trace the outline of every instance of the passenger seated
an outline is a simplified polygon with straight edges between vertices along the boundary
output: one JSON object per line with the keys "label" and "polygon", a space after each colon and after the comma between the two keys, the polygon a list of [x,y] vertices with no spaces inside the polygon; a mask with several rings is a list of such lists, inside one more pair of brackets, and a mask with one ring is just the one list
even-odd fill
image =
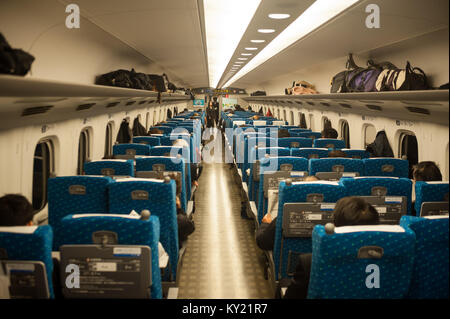
{"label": "passenger seated", "polygon": [[194,221],[189,218],[181,206],[181,200],[180,200],[182,188],[181,183],[176,179],[176,175],[172,173],[168,176],[176,181],[176,201],[177,217],[178,231],[179,247],[181,248],[183,242],[187,240],[188,236],[194,232],[195,228]]}
{"label": "passenger seated", "polygon": [[[268,213],[262,218],[261,224],[256,232],[256,243],[259,248],[263,250],[273,250],[275,238],[276,224],[276,217],[273,219],[271,213],[273,208],[269,206]],[[319,181],[319,179],[315,176],[307,176],[304,181]],[[273,200],[276,206],[278,204],[278,200]]]}
{"label": "passenger seated", "polygon": [[338,132],[334,129],[330,127],[329,127],[327,128],[326,128],[321,132],[322,136],[322,138],[324,138],[337,139],[338,135]]}
{"label": "passenger seated", "polygon": [[278,138],[285,138],[290,137],[290,134],[288,130],[286,129],[282,129],[278,130]]}
{"label": "passenger seated", "polygon": [[0,226],[30,226],[34,225],[33,220],[34,210],[31,204],[26,197],[18,194],[8,194],[0,198]]}
{"label": "passenger seated", "polygon": [[155,134],[163,134],[163,131],[157,128],[153,127],[151,127],[148,132],[148,135]]}
{"label": "passenger seated", "polygon": [[344,152],[340,150],[333,150],[329,152],[328,155],[329,158],[335,157],[336,158],[343,158],[347,157],[347,154]]}
{"label": "passenger seated", "polygon": [[[197,167],[194,163],[190,163],[190,171],[191,181],[191,185],[194,185],[198,187],[198,178],[200,174],[201,173],[197,174]],[[186,140],[182,139],[177,139],[173,141],[172,145],[174,146],[187,147],[189,150],[189,144]]]}
{"label": "passenger seated", "polygon": [[[334,223],[335,227],[361,225],[377,225],[379,222],[379,218],[378,213],[374,207],[359,197],[343,197],[336,204],[333,215]],[[294,275],[292,279],[285,278],[280,281],[280,287],[288,287],[283,299],[305,299],[307,298],[312,256],[313,255],[310,253],[300,255]],[[280,289],[277,289],[278,294]]]}
{"label": "passenger seated", "polygon": [[[412,171],[413,178],[413,183],[420,181],[426,181],[424,182],[433,181],[442,181],[442,175],[439,168],[434,161],[423,161],[413,166],[413,173]],[[417,213],[415,209],[415,199],[412,203],[412,209],[411,211],[413,216],[417,216]],[[415,189],[414,184],[413,185],[413,193]]]}

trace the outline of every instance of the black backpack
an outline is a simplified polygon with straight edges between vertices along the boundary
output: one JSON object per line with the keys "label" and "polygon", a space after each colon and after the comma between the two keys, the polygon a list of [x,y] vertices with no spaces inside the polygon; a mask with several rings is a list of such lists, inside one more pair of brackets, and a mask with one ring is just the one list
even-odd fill
{"label": "black backpack", "polygon": [[134,88],[133,82],[131,79],[130,75],[131,71],[125,70],[120,69],[115,71],[114,71],[98,76],[95,81],[95,84],[100,85],[113,86],[127,88]]}
{"label": "black backpack", "polygon": [[24,76],[30,71],[31,66],[35,59],[32,55],[20,49],[13,49],[9,44],[0,32],[0,73],[7,74],[16,75],[20,75]]}

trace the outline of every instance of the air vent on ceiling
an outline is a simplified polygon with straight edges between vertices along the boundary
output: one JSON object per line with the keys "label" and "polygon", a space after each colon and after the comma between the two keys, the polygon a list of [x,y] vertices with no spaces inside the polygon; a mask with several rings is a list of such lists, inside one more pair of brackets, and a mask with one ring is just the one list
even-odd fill
{"label": "air vent on ceiling", "polygon": [[410,107],[406,107],[406,109],[409,109],[407,110],[413,113],[417,113],[421,114],[430,115],[430,111],[427,109],[418,107],[414,107],[408,106]]}
{"label": "air vent on ceiling", "polygon": [[296,101],[297,104],[301,105],[304,104],[300,101]]}
{"label": "air vent on ceiling", "polygon": [[126,103],[127,106],[132,105],[136,103],[136,101],[131,101]]}
{"label": "air vent on ceiling", "polygon": [[339,103],[339,105],[345,108],[352,108],[350,104],[344,103]]}
{"label": "air vent on ceiling", "polygon": [[144,104],[148,101],[143,100],[145,101],[140,101],[139,104],[140,105]]}
{"label": "air vent on ceiling", "polygon": [[366,107],[372,110],[381,111],[382,111],[382,109],[379,105],[367,104],[366,103]]}
{"label": "air vent on ceiling", "polygon": [[106,106],[107,108],[114,107],[120,104],[120,102],[110,102],[112,103],[108,103]]}
{"label": "air vent on ceiling", "polygon": [[97,104],[95,103],[85,103],[87,104],[82,104],[77,107],[76,110],[77,111],[85,110],[89,109],[95,105]]}
{"label": "air vent on ceiling", "polygon": [[49,106],[44,106],[30,107],[23,110],[21,116],[28,116],[32,115],[45,113],[54,107],[52,106],[54,105],[47,105]]}
{"label": "air vent on ceiling", "polygon": [[152,104],[154,101],[155,100],[150,100],[149,99],[148,104]]}
{"label": "air vent on ceiling", "polygon": [[312,102],[307,101],[308,104],[312,106],[316,105],[314,104],[316,103]]}
{"label": "air vent on ceiling", "polygon": [[322,106],[330,107],[330,104],[329,103],[321,102],[320,104],[324,105]]}
{"label": "air vent on ceiling", "polygon": [[294,103],[291,101],[287,101],[287,103],[292,104]]}

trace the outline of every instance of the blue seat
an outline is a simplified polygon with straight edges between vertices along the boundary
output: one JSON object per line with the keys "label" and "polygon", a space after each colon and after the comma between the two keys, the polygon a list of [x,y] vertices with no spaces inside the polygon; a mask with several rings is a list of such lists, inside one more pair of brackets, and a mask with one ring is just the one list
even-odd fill
{"label": "blue seat", "polygon": [[[186,181],[185,162],[183,158],[177,159],[179,158],[169,157],[156,156],[154,157],[148,157],[136,158],[136,175],[138,175],[138,172],[147,171],[154,171],[154,164],[160,164],[164,165],[164,171],[173,171],[180,172],[181,174],[182,181]],[[182,189],[180,201],[181,201],[182,207],[186,212],[187,209],[187,200],[188,202],[186,184],[185,182],[181,184]]]}
{"label": "blue seat", "polygon": [[344,172],[356,172],[360,175],[364,175],[364,168],[363,161],[358,159],[338,158],[325,158],[315,159],[313,158],[309,160],[309,175],[315,175],[319,172],[331,172],[336,171],[336,168],[343,169]]}
{"label": "blue seat", "polygon": [[290,134],[295,133],[310,133],[311,131],[310,129],[298,128],[299,127],[295,128],[288,129],[288,131]]}
{"label": "blue seat", "polygon": [[151,147],[149,145],[133,143],[129,143],[131,144],[121,144],[113,145],[113,155],[150,155],[150,151]]}
{"label": "blue seat", "polygon": [[[313,230],[312,241],[312,260],[308,293],[308,299],[395,299],[404,298],[408,292],[413,266],[414,257],[415,235],[411,230],[405,229],[397,225],[389,226],[357,226],[337,227],[334,234],[327,234],[323,225],[316,225]],[[375,247],[382,250],[379,259],[370,258],[363,247]],[[377,274],[379,274],[379,288],[371,286],[377,282]],[[365,248],[373,251],[373,248]]]}
{"label": "blue seat", "polygon": [[116,175],[130,176],[134,177],[134,164],[133,160],[98,160],[100,161],[84,162],[84,169],[85,175],[101,175],[112,176]]}
{"label": "blue seat", "polygon": [[382,176],[401,177],[408,178],[409,174],[409,161],[405,160],[393,158],[367,158],[369,159],[364,159],[365,173],[366,176]]}
{"label": "blue seat", "polygon": [[70,214],[91,213],[108,213],[108,186],[115,181],[109,177],[91,176],[68,176],[66,177],[59,177],[49,178],[48,183],[48,210],[49,224],[52,226],[54,234],[53,245],[53,250],[59,250],[60,242],[64,235],[61,229],[61,222],[62,218]]}
{"label": "blue seat", "polygon": [[280,147],[297,148],[312,147],[312,139],[308,138],[294,137],[290,137],[286,138],[279,138],[278,140],[278,144]]}
{"label": "blue seat", "polygon": [[346,147],[346,145],[345,141],[337,139],[317,138],[314,140],[313,147],[318,148],[338,149],[341,149]]}
{"label": "blue seat", "polygon": [[435,219],[410,216],[403,216],[399,224],[406,229],[411,229],[415,234],[415,238],[416,242],[415,246],[414,265],[408,298],[419,299],[449,299],[449,221],[448,217],[441,216]]}
{"label": "blue seat", "polygon": [[93,233],[97,231],[110,231],[116,233],[119,245],[138,245],[149,246],[151,249],[151,268],[152,272],[151,276],[152,280],[151,295],[153,299],[162,299],[161,274],[159,265],[158,244],[160,237],[160,225],[159,218],[155,215],[150,216],[149,220],[142,220],[130,217],[126,215],[100,215],[94,216],[87,214],[85,216],[81,215],[69,215],[63,218],[60,224],[65,234],[61,245],[88,245],[93,244]]}
{"label": "blue seat", "polygon": [[321,138],[322,135],[321,132],[294,132],[290,134],[292,135],[290,136],[302,137],[306,138],[317,139]]}
{"label": "blue seat", "polygon": [[[291,151],[287,148],[277,147],[259,147],[251,149],[250,161],[249,165],[250,169],[248,178],[249,194],[249,200],[255,200],[255,194],[258,189],[258,181],[255,185],[255,179],[259,181],[259,176],[258,172],[255,172],[256,161],[260,160],[266,156],[270,157],[289,156]],[[243,172],[243,174],[247,175],[247,172]]]}
{"label": "blue seat", "polygon": [[365,150],[355,149],[342,149],[340,150],[347,154],[347,156],[351,158],[362,159],[368,158],[370,157],[370,153],[369,152]]}
{"label": "blue seat", "polygon": [[150,149],[150,156],[157,156],[176,157],[179,155],[184,159],[185,165],[185,171],[187,198],[191,198],[191,172],[190,167],[191,163],[190,159],[191,157],[189,148],[185,147],[177,146],[158,146]]}
{"label": "blue seat", "polygon": [[284,238],[282,234],[283,208],[285,203],[307,202],[307,198],[309,194],[323,194],[323,202],[330,203],[335,203],[341,198],[347,196],[346,189],[341,185],[336,182],[326,182],[322,181],[310,182],[295,182],[290,185],[283,181],[279,186],[279,201],[276,225],[275,238],[273,254],[276,280],[287,277],[288,256],[290,251],[298,253],[310,253],[312,250],[311,238]]}
{"label": "blue seat", "polygon": [[303,158],[284,156],[279,157],[273,157],[262,159],[260,162],[259,177],[259,181],[254,185],[256,193],[257,191],[257,196],[255,197],[255,201],[257,205],[257,220],[259,224],[260,224],[264,216],[267,212],[268,201],[264,194],[264,180],[266,172],[275,171],[279,171],[283,164],[292,164],[292,171],[299,172],[307,172],[308,168],[308,159]]}
{"label": "blue seat", "polygon": [[299,149],[292,149],[291,154],[293,155],[291,156],[301,157],[308,158],[306,159],[313,158],[324,158],[328,157],[329,150],[325,148],[301,148]]}
{"label": "blue seat", "polygon": [[345,187],[349,196],[372,196],[375,189],[380,187],[385,188],[387,192],[385,196],[405,196],[407,199],[407,211],[410,216],[411,212],[411,198],[412,184],[411,180],[406,178],[384,177],[357,177],[353,178],[349,177],[341,178],[339,182]]}
{"label": "blue seat", "polygon": [[10,227],[0,227],[0,247],[6,252],[8,260],[33,261],[41,261],[45,266],[50,298],[54,298],[54,292],[52,280],[53,267],[52,254],[52,244],[53,234],[51,226],[47,225],[42,226]]}
{"label": "blue seat", "polygon": [[133,143],[146,144],[152,146],[157,146],[161,145],[160,142],[160,137],[154,136],[135,136],[137,137],[133,137]]}
{"label": "blue seat", "polygon": [[167,183],[161,180],[132,178],[119,180],[109,185],[109,201],[110,213],[115,214],[128,214],[133,210],[139,213],[146,209],[159,218],[161,228],[160,235],[160,241],[169,256],[171,280],[175,280],[177,272],[179,247],[176,211],[176,182],[173,180]]}
{"label": "blue seat", "polygon": [[254,161],[254,159],[250,158],[252,154],[251,153],[252,149],[256,146],[263,148],[266,147],[278,147],[278,142],[277,144],[278,139],[274,138],[264,137],[250,137],[245,140],[244,141],[244,151],[243,149],[244,156],[244,160],[242,166],[243,176],[245,176],[244,181],[248,183],[248,180],[246,174],[244,174],[246,170],[250,168],[249,163]]}
{"label": "blue seat", "polygon": [[415,184],[415,206],[416,216],[420,216],[421,208],[423,202],[431,202],[444,201],[444,196],[449,193],[449,182],[429,182],[417,181]]}

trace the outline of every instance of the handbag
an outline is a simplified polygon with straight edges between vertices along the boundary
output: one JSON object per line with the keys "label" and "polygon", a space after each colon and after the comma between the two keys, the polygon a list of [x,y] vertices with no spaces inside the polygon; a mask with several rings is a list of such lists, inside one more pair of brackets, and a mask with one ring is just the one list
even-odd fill
{"label": "handbag", "polygon": [[423,70],[417,67],[412,68],[410,63],[408,60],[405,69],[399,69],[394,65],[390,63],[379,75],[376,82],[376,91],[394,91],[417,90],[427,90],[431,88],[428,82],[427,76]]}
{"label": "handbag", "polygon": [[23,76],[27,74],[31,68],[31,66],[35,59],[32,55],[20,49],[13,49],[6,40],[4,36],[0,32],[0,73],[7,74],[15,75],[19,75]]}

